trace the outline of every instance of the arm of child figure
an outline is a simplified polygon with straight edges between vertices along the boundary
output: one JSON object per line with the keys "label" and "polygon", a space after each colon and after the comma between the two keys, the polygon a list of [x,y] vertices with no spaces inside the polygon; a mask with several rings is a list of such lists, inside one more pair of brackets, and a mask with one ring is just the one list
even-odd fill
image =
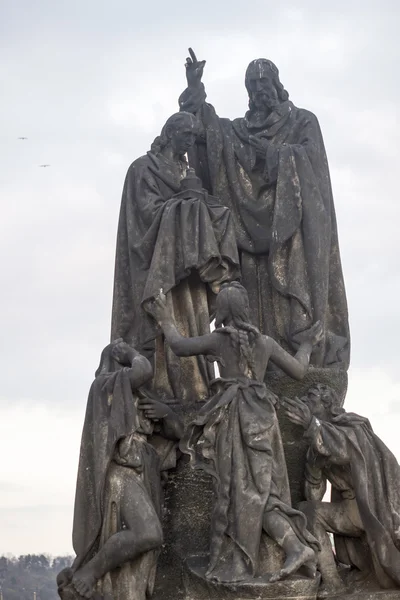
{"label": "arm of child figure", "polygon": [[177,329],[173,318],[169,311],[166,300],[166,297],[161,290],[160,293],[155,299],[152,308],[152,313],[158,322],[164,334],[166,339],[175,355],[184,357],[198,355],[217,355],[217,334],[213,333],[195,337],[186,337],[181,335]]}
{"label": "arm of child figure", "polygon": [[323,328],[321,323],[318,320],[307,332],[307,337],[301,344],[295,356],[291,355],[282,348],[278,343],[271,339],[270,338],[271,350],[270,359],[288,375],[294,379],[299,380],[303,379],[306,373],[308,368],[313,347],[323,338]]}

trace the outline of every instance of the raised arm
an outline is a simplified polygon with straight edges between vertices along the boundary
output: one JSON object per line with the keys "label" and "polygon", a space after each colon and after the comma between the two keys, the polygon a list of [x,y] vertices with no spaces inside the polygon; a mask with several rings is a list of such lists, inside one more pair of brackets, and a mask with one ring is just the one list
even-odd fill
{"label": "raised arm", "polygon": [[206,95],[204,85],[201,80],[206,60],[198,61],[193,49],[189,48],[189,52],[190,56],[186,59],[186,75],[188,87],[184,91],[179,98],[179,102],[180,110],[193,113],[197,113],[206,99]]}
{"label": "raised arm", "polygon": [[291,355],[287,352],[275,341],[271,339],[271,352],[270,359],[288,375],[294,379],[299,380],[303,379],[307,371],[309,364],[313,348],[323,337],[323,328],[319,320],[308,330],[307,335],[303,335],[303,340],[295,356]]}
{"label": "raised arm", "polygon": [[166,339],[172,350],[178,356],[211,355],[218,356],[217,348],[217,334],[213,333],[195,337],[184,337],[177,330],[173,317],[168,309],[166,297],[161,290],[160,293],[155,299],[151,307],[147,309],[157,321],[162,329]]}

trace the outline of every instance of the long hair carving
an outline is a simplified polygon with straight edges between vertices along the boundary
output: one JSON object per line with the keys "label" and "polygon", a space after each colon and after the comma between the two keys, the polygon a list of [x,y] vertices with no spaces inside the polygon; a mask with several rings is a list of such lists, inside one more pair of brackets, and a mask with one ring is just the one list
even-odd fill
{"label": "long hair carving", "polygon": [[[238,351],[240,358],[239,364],[244,375],[248,376],[255,377],[255,365],[253,353],[253,346],[256,339],[261,335],[258,329],[250,323],[249,312],[250,314],[248,295],[246,289],[238,282],[231,282],[222,284],[216,300],[217,318],[215,323],[217,332],[222,333],[229,334],[233,347]],[[224,326],[225,322],[229,325]]]}

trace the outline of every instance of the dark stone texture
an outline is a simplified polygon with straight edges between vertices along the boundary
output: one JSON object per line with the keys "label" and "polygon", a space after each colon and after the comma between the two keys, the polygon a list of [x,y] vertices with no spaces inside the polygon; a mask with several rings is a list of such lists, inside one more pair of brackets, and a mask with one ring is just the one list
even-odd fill
{"label": "dark stone texture", "polygon": [[233,120],[219,117],[212,105],[208,103],[202,78],[205,61],[198,61],[191,49],[186,63],[187,87],[178,100],[181,110],[195,113],[201,125],[197,143],[188,152],[191,165],[195,167],[204,187],[230,209],[235,220],[237,241],[241,260],[242,282],[249,294],[252,322],[265,334],[270,336],[286,349],[292,351],[296,349],[297,337],[318,320],[324,325],[325,337],[314,350],[311,362],[316,366],[348,368],[350,344],[346,296],[340,257],[336,219],[327,158],[317,117],[309,111],[296,107],[281,83],[277,67],[270,60],[258,59],[251,62],[246,72],[245,83],[249,97],[249,109],[244,116]]}
{"label": "dark stone texture", "polygon": [[[278,402],[277,412],[280,425],[290,486],[293,507],[305,500],[304,489],[304,473],[308,443],[304,438],[303,432],[286,417],[284,410]],[[303,396],[313,384],[320,383],[328,385],[336,391],[344,403],[348,381],[347,371],[340,369],[326,369],[310,367],[302,381],[296,381],[286,375],[272,372],[268,373],[266,379],[268,387],[281,399],[285,396],[291,398]]]}
{"label": "dark stone texture", "polygon": [[161,487],[162,472],[176,463],[176,446],[182,434],[182,423],[172,409],[152,396],[144,387],[152,378],[153,372],[149,361],[120,338],[103,349],[99,367],[89,393],[81,443],[74,513],[73,542],[76,557],[71,568],[65,569],[57,576],[58,592],[61,600],[72,600],[76,597],[89,598],[96,594],[99,600],[143,600],[153,592],[158,554],[163,540],[161,517],[162,500]]}
{"label": "dark stone texture", "polygon": [[[176,468],[170,471],[164,492],[164,503],[163,520],[164,542],[162,551],[159,558],[154,596],[154,600],[176,599],[184,597],[182,574],[184,561],[192,554],[205,554],[209,552],[210,536],[210,518],[214,497],[212,477],[202,471],[192,469],[187,456],[183,455],[178,462]],[[185,427],[196,417],[200,404],[184,405],[172,405],[175,413],[184,421]]]}
{"label": "dark stone texture", "polygon": [[271,600],[279,598],[304,600],[315,600],[320,578],[311,579],[299,576],[293,576],[285,580],[272,583],[268,583],[268,576],[260,577],[234,584],[218,583],[207,580],[204,575],[207,565],[207,557],[194,557],[186,561],[183,573],[185,592],[185,600],[229,600],[266,599]]}
{"label": "dark stone texture", "polygon": [[[60,598],[71,600],[82,597],[105,600],[173,600],[315,599],[321,580],[316,570],[321,546],[322,597],[344,588],[321,517],[324,507],[310,493],[314,478],[320,484],[310,450],[322,431],[336,420],[321,424],[302,399],[313,390],[332,389],[338,412],[347,424],[362,421],[356,414],[343,418],[350,350],[347,306],[327,159],[317,117],[291,103],[274,64],[263,58],[251,62],[245,74],[250,107],[242,119],[221,119],[207,102],[202,77],[204,64],[191,50],[186,65],[188,87],[179,99],[181,111],[169,118],[147,154],[134,161],[128,171],[123,191],[117,241],[111,343],[105,350],[89,396],[82,439],[74,519],[75,563],[58,577]],[[367,519],[359,528],[370,545],[377,581],[382,588],[400,580],[396,559],[400,540],[400,507],[393,477],[398,468],[370,430],[360,443],[374,486],[367,499],[379,498],[377,516],[384,524],[383,541],[369,533]],[[342,549],[351,547],[338,524],[335,538],[338,559],[362,572],[356,543],[349,551],[347,563]],[[365,600],[380,587],[353,586],[355,600]],[[384,500],[385,490],[394,509],[393,524]],[[218,360],[220,379],[213,382],[212,362]],[[324,561],[328,547],[332,582]],[[361,484],[353,492],[365,504]],[[359,464],[350,465],[355,479]],[[215,318],[215,330],[210,333],[210,321]],[[386,591],[384,600],[397,600]],[[352,515],[358,510],[353,496]],[[384,467],[379,462],[379,452],[383,453]],[[335,446],[324,457],[339,451]]]}
{"label": "dark stone texture", "polygon": [[[177,467],[169,472],[165,490],[165,504],[163,524],[164,540],[163,550],[159,559],[154,600],[163,600],[167,598],[184,597],[182,582],[183,565],[188,556],[208,554],[210,542],[210,517],[214,498],[212,477],[202,471],[191,469],[187,456],[182,456],[178,462]],[[293,505],[304,500],[304,472],[308,443],[304,440],[302,431],[290,422],[284,413],[284,408],[279,408],[278,413],[288,472]],[[303,395],[313,383],[322,381],[332,386],[344,400],[347,386],[347,372],[343,370],[310,368],[302,381],[295,381],[284,374],[272,373],[267,374],[268,387],[279,396],[293,397]],[[183,420],[186,428],[197,416],[201,404],[197,403],[189,406],[172,405],[173,409]]]}
{"label": "dark stone texture", "polygon": [[[345,591],[337,569],[337,562],[351,566],[350,575],[368,573],[381,589],[400,588],[400,467],[395,457],[374,432],[367,418],[344,410],[341,399],[331,387],[320,383],[310,387],[306,395],[294,400],[284,399],[284,405],[287,415],[302,432],[309,447],[307,452],[305,470],[305,501],[299,506],[306,515],[309,527],[320,543],[319,568],[326,593]],[[330,481],[332,488],[332,502],[328,503],[323,500],[326,488],[326,481]],[[333,533],[335,541],[335,558],[328,533]]]}
{"label": "dark stone texture", "polygon": [[117,238],[112,319],[112,339],[122,337],[148,358],[153,358],[155,367],[154,390],[189,403],[207,397],[210,377],[209,366],[204,356],[188,357],[179,360],[161,340],[160,330],[151,315],[151,303],[161,288],[167,296],[181,335],[191,336],[202,335],[210,331],[210,301],[221,282],[240,277],[239,259],[233,220],[230,210],[202,188],[201,182],[189,167],[184,156],[189,146],[194,144],[197,122],[192,114],[181,112],[169,118],[147,154],[135,160],[128,170],[123,189]]}

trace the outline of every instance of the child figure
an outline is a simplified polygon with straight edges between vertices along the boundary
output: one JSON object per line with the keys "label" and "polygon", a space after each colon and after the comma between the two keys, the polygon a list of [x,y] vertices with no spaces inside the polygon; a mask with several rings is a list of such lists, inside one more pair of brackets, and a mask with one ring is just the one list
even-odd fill
{"label": "child figure", "polygon": [[191,456],[192,466],[210,473],[216,480],[216,499],[212,517],[211,530],[210,558],[206,577],[221,582],[236,582],[255,577],[258,565],[259,549],[263,531],[282,548],[286,556],[282,569],[271,576],[270,581],[277,581],[294,573],[301,567],[305,567],[309,576],[315,576],[319,544],[307,530],[305,515],[291,507],[290,491],[282,442],[275,407],[277,397],[266,388],[264,378],[269,359],[291,377],[300,380],[306,373],[313,347],[323,336],[322,325],[318,322],[303,335],[303,340],[295,357],[291,356],[272,339],[262,334],[249,321],[249,305],[247,292],[241,284],[234,282],[222,285],[216,301],[216,328],[212,333],[187,339],[179,334],[167,306],[165,296],[161,291],[154,303],[154,313],[173,352],[178,356],[207,355],[219,361],[221,379],[215,380],[216,392],[201,409],[195,421],[190,425],[181,443],[181,449]]}

